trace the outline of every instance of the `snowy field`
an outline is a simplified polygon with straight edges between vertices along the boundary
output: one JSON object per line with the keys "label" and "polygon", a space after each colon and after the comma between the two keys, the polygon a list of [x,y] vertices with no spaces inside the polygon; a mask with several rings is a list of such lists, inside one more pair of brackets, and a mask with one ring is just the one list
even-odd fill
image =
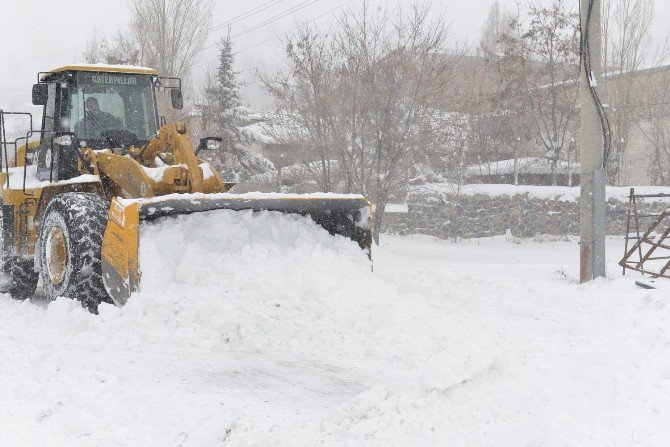
{"label": "snowy field", "polygon": [[159,225],[146,225],[142,231],[143,290],[121,309],[103,305],[99,316],[90,315],[70,300],[19,302],[0,296],[0,446],[252,446],[377,445],[422,446],[670,446],[670,308],[666,292],[639,289],[614,266],[622,251],[621,240],[609,240],[610,279],[583,286],[576,284],[578,247],[576,241],[513,243],[503,237],[458,244],[423,237],[401,238],[386,236],[375,252],[374,273],[364,255],[349,241],[333,237],[299,217],[217,211],[216,219],[186,215]]}

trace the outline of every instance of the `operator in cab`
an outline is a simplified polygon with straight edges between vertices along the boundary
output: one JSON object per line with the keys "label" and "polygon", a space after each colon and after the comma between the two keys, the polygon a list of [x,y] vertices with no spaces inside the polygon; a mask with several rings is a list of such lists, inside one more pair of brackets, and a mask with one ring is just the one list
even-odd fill
{"label": "operator in cab", "polygon": [[109,113],[100,110],[98,100],[94,97],[87,97],[85,103],[85,113],[84,118],[79,122],[78,129],[81,134],[87,135],[90,137],[94,135],[98,135],[105,130],[121,128],[122,124],[121,120]]}

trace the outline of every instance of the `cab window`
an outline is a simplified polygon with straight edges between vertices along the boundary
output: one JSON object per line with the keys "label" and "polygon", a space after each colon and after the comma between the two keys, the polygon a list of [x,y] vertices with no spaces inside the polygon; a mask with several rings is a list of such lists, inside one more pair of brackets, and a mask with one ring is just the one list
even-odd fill
{"label": "cab window", "polygon": [[55,128],[56,95],[56,84],[52,82],[48,84],[48,99],[44,109],[43,122],[43,129],[45,133],[54,132]]}
{"label": "cab window", "polygon": [[122,132],[131,135],[139,141],[148,141],[156,134],[157,130],[152,80],[151,76],[110,73],[86,73],[77,74],[77,89],[71,96],[71,129],[77,133],[79,139],[94,140],[103,140],[106,132]]}

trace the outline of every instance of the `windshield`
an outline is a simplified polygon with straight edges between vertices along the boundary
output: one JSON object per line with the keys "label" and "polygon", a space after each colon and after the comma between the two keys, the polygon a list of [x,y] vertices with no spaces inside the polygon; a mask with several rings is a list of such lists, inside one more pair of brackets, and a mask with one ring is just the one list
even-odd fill
{"label": "windshield", "polygon": [[149,141],[157,132],[157,128],[152,81],[150,75],[136,75],[116,73],[99,73],[79,72],[77,76],[77,87],[71,94],[71,114],[70,118],[71,130],[76,133],[80,140],[105,140],[122,135],[140,141]]}

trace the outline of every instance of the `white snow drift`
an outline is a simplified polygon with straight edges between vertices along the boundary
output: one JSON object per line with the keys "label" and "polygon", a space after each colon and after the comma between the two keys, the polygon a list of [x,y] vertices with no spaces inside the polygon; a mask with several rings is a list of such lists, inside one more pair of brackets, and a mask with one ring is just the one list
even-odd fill
{"label": "white snow drift", "polygon": [[569,279],[575,269],[556,274],[556,270],[575,264],[576,244],[561,242],[517,245],[498,240],[480,241],[482,245],[450,244],[429,239],[392,239],[375,253],[375,272],[363,251],[346,238],[333,237],[304,217],[267,213],[217,211],[145,224],[141,232],[142,289],[122,309],[102,305],[99,317],[91,315],[65,297],[49,304],[0,300],[0,445],[150,445],[173,446],[230,445],[454,445],[458,446],[581,445],[667,445],[670,383],[670,307],[658,292],[637,290],[629,279],[617,279],[581,287]]}

